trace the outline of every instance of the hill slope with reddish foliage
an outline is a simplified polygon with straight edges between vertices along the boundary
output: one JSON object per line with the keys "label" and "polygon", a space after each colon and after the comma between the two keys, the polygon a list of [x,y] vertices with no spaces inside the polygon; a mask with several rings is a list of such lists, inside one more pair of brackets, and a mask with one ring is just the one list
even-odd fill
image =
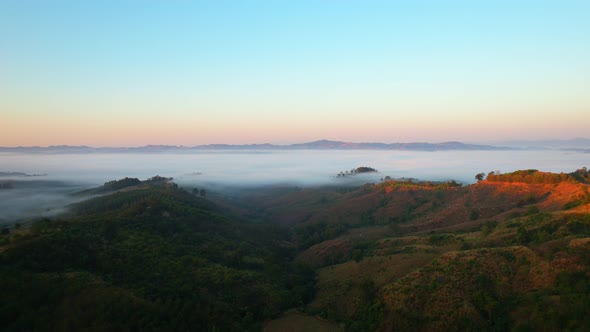
{"label": "hill slope with reddish foliage", "polygon": [[[259,214],[279,223],[290,225],[294,231],[294,242],[301,250],[295,261],[313,267],[318,273],[317,292],[313,301],[304,310],[339,322],[351,330],[405,330],[510,329],[516,327],[535,330],[544,328],[555,329],[590,327],[590,322],[578,313],[590,311],[590,246],[590,198],[587,171],[568,174],[553,174],[530,170],[497,175],[469,186],[459,186],[454,183],[387,181],[355,188],[325,188],[291,190],[265,198],[263,193],[251,202]],[[527,322],[529,312],[535,319]]]}
{"label": "hill slope with reddish foliage", "polygon": [[[533,205],[541,212],[559,211],[572,202],[582,201],[589,196],[587,184],[567,181],[556,183],[534,183],[489,181],[485,180],[469,186],[439,186],[408,182],[392,181],[371,185],[365,185],[357,189],[343,188],[326,188],[291,190],[286,190],[281,193],[274,191],[268,197],[261,193],[249,202],[250,206],[255,206],[259,214],[274,222],[301,227],[321,223],[345,225],[347,227],[358,227],[397,224],[401,233],[407,233],[451,227],[455,229],[468,228],[490,220],[501,221],[518,214],[525,214]],[[587,205],[590,201],[580,205]]]}

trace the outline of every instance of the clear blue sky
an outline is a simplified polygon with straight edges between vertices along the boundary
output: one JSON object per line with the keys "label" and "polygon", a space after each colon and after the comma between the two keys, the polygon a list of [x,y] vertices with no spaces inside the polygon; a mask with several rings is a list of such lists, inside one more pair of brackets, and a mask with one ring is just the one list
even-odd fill
{"label": "clear blue sky", "polygon": [[148,1],[50,1],[0,0],[0,122],[4,123],[0,136],[0,146],[68,144],[107,145],[297,142],[326,138],[353,141],[436,141],[455,140],[478,142],[517,138],[568,138],[586,135],[590,122],[590,1],[354,1],[350,0],[300,1]]}

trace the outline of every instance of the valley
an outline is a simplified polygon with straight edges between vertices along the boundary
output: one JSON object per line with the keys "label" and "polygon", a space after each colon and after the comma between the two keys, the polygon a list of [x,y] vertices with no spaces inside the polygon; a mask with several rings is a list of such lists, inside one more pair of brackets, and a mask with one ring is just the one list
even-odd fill
{"label": "valley", "polygon": [[330,185],[307,187],[284,185],[227,188],[222,191],[208,190],[206,195],[164,177],[153,177],[143,181],[128,177],[75,195],[88,197],[70,206],[67,213],[38,220],[23,228],[7,227],[0,237],[0,279],[6,291],[0,305],[0,314],[8,331],[35,330],[184,330],[235,331],[239,330],[292,331],[487,330],[582,330],[590,327],[586,313],[590,310],[590,173],[584,167],[574,172],[560,174],[526,170],[502,174],[491,172],[472,185],[462,185],[452,180],[444,182],[389,178],[358,186]]}

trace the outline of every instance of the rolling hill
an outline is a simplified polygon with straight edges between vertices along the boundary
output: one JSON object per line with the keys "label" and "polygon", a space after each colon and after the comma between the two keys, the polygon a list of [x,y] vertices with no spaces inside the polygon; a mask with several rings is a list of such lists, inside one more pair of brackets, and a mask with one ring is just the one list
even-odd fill
{"label": "rolling hill", "polygon": [[489,173],[486,179],[465,187],[455,183],[392,179],[356,187],[261,187],[197,196],[167,180],[142,182],[136,179],[114,180],[90,192],[103,195],[73,205],[68,215],[39,221],[29,228],[16,229],[0,236],[0,279],[5,290],[0,305],[0,314],[6,331],[39,330],[220,330],[224,331],[301,329],[366,331],[415,330],[584,330],[590,328],[586,313],[590,311],[590,172],[583,168],[571,173],[554,174],[530,170],[501,174]]}
{"label": "rolling hill", "polygon": [[295,252],[288,242],[288,233],[279,228],[249,223],[226,214],[209,201],[192,195],[176,187],[163,184],[153,184],[136,190],[122,191],[88,200],[73,206],[71,216],[64,219],[43,219],[29,228],[3,235],[0,250],[0,281],[4,288],[0,308],[4,331],[45,330],[79,331],[150,330],[258,330],[264,320],[274,317],[284,310],[305,302],[312,292],[312,273],[289,262]]}
{"label": "rolling hill", "polygon": [[[348,330],[504,330],[516,327],[536,330],[545,325],[555,329],[588,327],[588,321],[579,313],[589,309],[585,287],[590,271],[587,245],[590,234],[590,199],[587,170],[581,169],[569,174],[554,174],[528,170],[492,176],[473,185],[460,186],[455,183],[437,183],[393,180],[357,188],[275,189],[269,197],[260,192],[249,196],[248,204],[257,207],[257,217],[289,225],[293,228],[295,240],[300,250],[296,260],[317,270],[317,292],[312,302],[304,308],[306,312],[343,323]],[[561,297],[572,302],[575,310],[570,311],[565,303],[544,309],[542,302],[557,301]],[[566,284],[567,279],[580,284],[578,291]],[[510,272],[503,274],[488,268],[498,266]],[[440,282],[443,289],[423,287]],[[526,314],[529,310],[535,314],[531,322]],[[503,291],[504,284],[511,289]]]}

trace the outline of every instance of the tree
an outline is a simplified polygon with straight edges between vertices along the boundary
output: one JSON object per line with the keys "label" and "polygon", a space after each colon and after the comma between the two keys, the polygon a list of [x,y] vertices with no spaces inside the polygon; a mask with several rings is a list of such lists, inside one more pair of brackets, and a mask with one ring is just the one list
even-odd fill
{"label": "tree", "polygon": [[517,234],[516,239],[518,243],[522,245],[526,245],[530,240],[530,235],[529,233],[524,226],[520,225],[517,231]]}
{"label": "tree", "polygon": [[206,197],[206,193],[205,189],[200,189],[200,196],[204,197],[205,195]]}
{"label": "tree", "polygon": [[483,180],[485,177],[485,173],[481,172],[483,173],[479,173],[475,175],[475,179],[479,182]]}

